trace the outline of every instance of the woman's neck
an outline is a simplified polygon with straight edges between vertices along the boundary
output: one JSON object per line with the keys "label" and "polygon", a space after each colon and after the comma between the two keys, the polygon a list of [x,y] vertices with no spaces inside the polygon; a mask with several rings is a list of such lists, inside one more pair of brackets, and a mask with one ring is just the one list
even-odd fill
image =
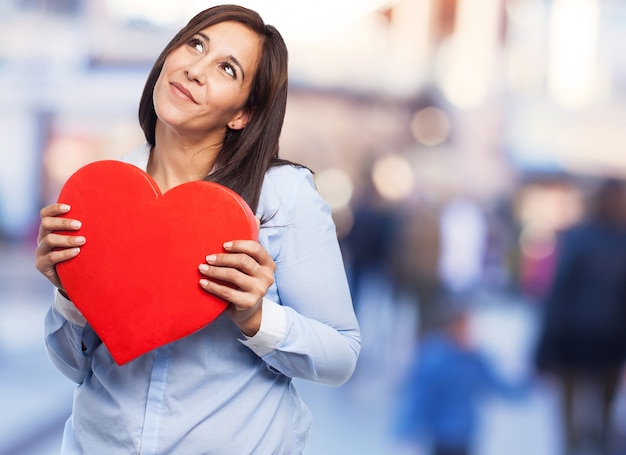
{"label": "woman's neck", "polygon": [[163,193],[174,187],[187,182],[202,179],[212,171],[221,146],[221,142],[213,144],[209,142],[201,143],[182,142],[179,137],[164,133],[159,134],[159,127],[157,127],[155,145],[151,151],[147,171],[156,182]]}

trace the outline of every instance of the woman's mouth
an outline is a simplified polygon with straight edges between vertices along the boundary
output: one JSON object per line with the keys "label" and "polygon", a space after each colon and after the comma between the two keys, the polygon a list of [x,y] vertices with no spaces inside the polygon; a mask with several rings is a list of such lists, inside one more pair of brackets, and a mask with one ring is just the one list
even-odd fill
{"label": "woman's mouth", "polygon": [[171,82],[170,84],[173,88],[175,93],[179,96],[187,99],[193,102],[193,103],[197,104],[197,103],[190,91],[181,84],[177,82]]}

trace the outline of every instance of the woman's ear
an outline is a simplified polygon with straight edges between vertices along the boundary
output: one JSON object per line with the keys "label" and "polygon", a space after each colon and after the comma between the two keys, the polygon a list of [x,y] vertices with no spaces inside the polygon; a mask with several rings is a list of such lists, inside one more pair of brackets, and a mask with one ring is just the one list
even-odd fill
{"label": "woman's ear", "polygon": [[228,127],[234,130],[240,130],[246,127],[249,121],[252,117],[252,113],[250,110],[246,109],[239,114],[229,122]]}

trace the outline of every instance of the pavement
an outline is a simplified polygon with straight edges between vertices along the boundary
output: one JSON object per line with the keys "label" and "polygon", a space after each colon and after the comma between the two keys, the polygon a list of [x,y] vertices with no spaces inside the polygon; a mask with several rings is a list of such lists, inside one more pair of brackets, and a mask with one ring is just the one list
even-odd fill
{"label": "pavement", "polygon": [[[0,243],[0,387],[0,455],[54,455],[59,453],[63,425],[70,413],[73,384],[59,373],[48,360],[43,343],[43,318],[51,301],[52,288],[34,268],[34,245]],[[399,399],[398,388],[414,342],[415,308],[410,302],[392,302],[384,283],[371,279],[357,310],[362,330],[363,346],[358,368],[353,378],[344,386],[333,388],[300,381],[295,381],[314,418],[306,455],[399,455],[420,453],[414,448],[407,449],[395,442],[390,431],[394,405]],[[558,397],[549,384],[537,382],[526,399],[520,402],[493,399],[483,408],[483,423],[475,455],[561,455],[561,433],[557,413]],[[516,375],[528,372],[528,356],[536,325],[534,308],[508,297],[489,296],[491,301],[476,311],[472,318],[476,339],[504,375]],[[626,427],[626,396],[622,393],[618,401],[619,423]]]}
{"label": "pavement", "polygon": [[0,244],[0,342],[0,455],[46,455],[59,453],[63,425],[70,413],[73,386],[52,365],[48,360],[43,341],[43,319],[52,295],[52,289],[34,267],[34,245]]}

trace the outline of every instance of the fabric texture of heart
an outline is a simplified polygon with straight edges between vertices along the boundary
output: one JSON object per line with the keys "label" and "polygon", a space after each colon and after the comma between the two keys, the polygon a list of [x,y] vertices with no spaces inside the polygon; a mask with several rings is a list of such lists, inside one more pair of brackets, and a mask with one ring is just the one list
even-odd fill
{"label": "fabric texture of heart", "polygon": [[153,179],[141,169],[123,162],[106,160],[91,163],[75,172],[62,188],[57,201],[71,205],[71,211],[65,216],[82,221],[81,230],[64,234],[83,235],[88,239],[78,256],[57,265],[57,271],[68,295],[104,343],[117,363],[124,364],[149,351],[190,334],[204,327],[220,315],[228,305],[225,301],[204,291],[199,285],[200,274],[198,268],[208,254],[224,252],[223,243],[230,240],[257,239],[258,230],[254,214],[242,198],[230,189],[212,182],[196,181],[180,185],[162,194]]}

